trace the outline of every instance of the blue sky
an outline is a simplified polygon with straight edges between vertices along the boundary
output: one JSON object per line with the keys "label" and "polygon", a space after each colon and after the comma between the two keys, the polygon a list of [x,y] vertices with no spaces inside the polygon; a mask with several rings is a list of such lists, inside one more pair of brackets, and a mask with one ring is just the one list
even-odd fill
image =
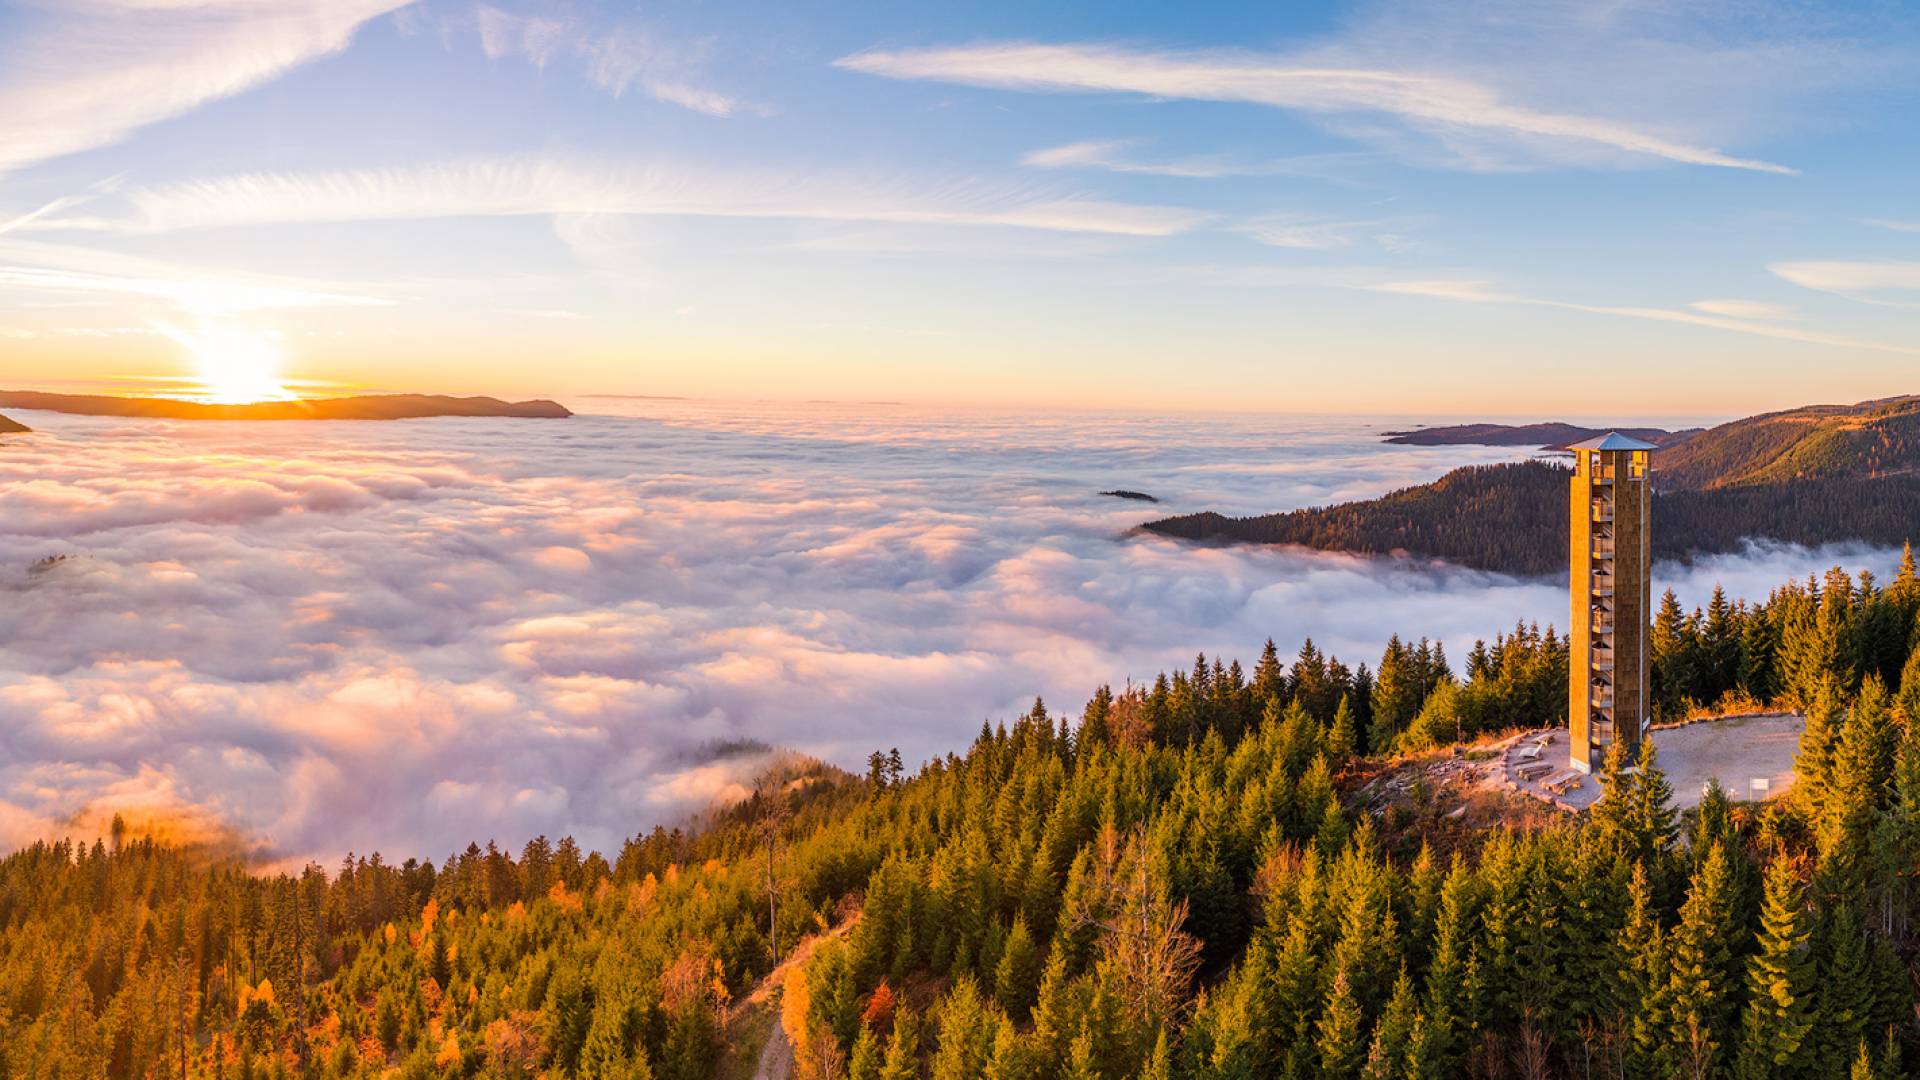
{"label": "blue sky", "polygon": [[1917,17],[1902,5],[1635,4],[1035,5],[528,4],[382,0],[34,0],[0,5],[0,374],[8,384],[166,388],[222,365],[272,365],[294,386],[570,395],[594,392],[1074,405],[1533,414],[1717,414],[1920,390]]}

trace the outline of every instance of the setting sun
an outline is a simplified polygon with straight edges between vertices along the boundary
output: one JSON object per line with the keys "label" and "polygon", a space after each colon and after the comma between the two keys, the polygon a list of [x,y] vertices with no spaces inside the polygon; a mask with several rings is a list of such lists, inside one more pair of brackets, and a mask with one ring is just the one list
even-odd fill
{"label": "setting sun", "polygon": [[280,374],[282,351],[275,335],[244,327],[228,326],[207,326],[192,334],[178,333],[170,335],[188,350],[194,362],[198,391],[194,396],[213,404],[237,404],[286,399],[292,396],[283,383]]}

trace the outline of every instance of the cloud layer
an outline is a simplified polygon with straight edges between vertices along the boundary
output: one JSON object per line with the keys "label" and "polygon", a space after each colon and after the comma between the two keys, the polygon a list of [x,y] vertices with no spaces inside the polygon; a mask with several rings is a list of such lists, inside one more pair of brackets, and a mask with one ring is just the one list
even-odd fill
{"label": "cloud layer", "polygon": [[[470,841],[571,833],[600,849],[724,794],[754,762],[737,757],[741,743],[790,747],[856,766],[870,749],[897,746],[914,761],[960,746],[982,721],[1015,715],[1037,694],[1074,711],[1096,683],[1141,680],[1202,650],[1250,659],[1269,634],[1291,651],[1306,634],[1351,662],[1374,661],[1388,633],[1438,636],[1456,651],[1519,620],[1562,621],[1566,601],[1558,587],[1466,571],[1292,551],[1196,548],[1124,534],[1145,515],[1210,507],[1242,513],[1366,496],[1507,450],[1381,447],[1378,421],[1011,414],[830,407],[735,408],[646,402],[647,418],[583,416],[567,422],[435,421],[376,424],[199,425],[28,415],[38,433],[0,446],[0,845],[125,807],[189,822],[226,821],[289,857],[372,850],[437,857]],[[1759,590],[1842,557],[1887,570],[1892,553],[1764,550],[1671,576],[1694,601],[1722,576]],[[1112,486],[1146,490],[1168,500],[1158,508],[1098,496]]]}

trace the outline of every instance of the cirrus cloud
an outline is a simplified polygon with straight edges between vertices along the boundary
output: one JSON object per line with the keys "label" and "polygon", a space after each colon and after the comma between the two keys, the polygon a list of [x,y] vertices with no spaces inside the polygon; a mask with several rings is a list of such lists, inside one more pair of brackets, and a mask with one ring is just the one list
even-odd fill
{"label": "cirrus cloud", "polygon": [[74,3],[40,5],[0,47],[0,175],[28,165],[114,142],[136,130],[265,83],[299,66],[344,49],[365,22],[407,5],[408,0],[82,0]]}

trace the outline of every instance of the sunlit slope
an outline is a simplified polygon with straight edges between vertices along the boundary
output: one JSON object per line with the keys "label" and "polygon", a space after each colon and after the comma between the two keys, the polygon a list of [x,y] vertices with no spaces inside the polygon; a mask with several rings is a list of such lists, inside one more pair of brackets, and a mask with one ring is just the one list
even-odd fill
{"label": "sunlit slope", "polygon": [[1920,473],[1920,396],[1904,396],[1844,406],[1811,406],[1746,418],[1715,427],[1657,453],[1656,485],[1669,490],[1718,488],[1822,479],[1867,479]]}

